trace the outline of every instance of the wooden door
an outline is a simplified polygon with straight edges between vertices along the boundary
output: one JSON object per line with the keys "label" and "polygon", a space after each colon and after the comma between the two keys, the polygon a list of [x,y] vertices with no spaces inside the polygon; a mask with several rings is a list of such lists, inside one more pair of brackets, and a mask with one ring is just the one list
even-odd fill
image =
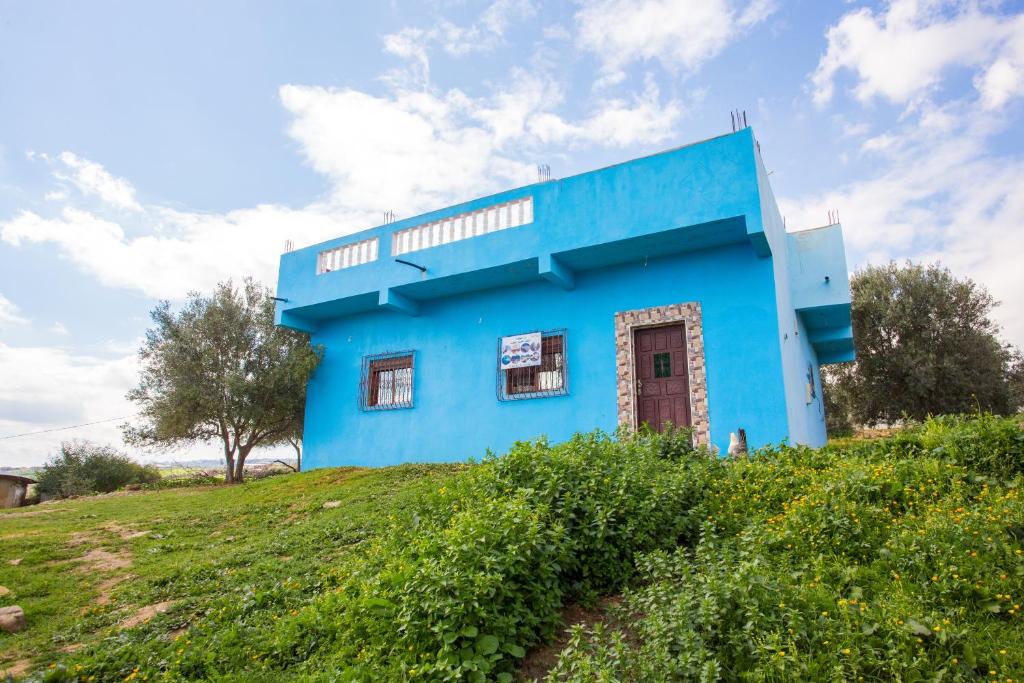
{"label": "wooden door", "polygon": [[688,367],[683,324],[659,327],[635,329],[634,337],[637,419],[637,425],[645,423],[660,433],[668,422],[676,426],[691,426],[689,400]]}

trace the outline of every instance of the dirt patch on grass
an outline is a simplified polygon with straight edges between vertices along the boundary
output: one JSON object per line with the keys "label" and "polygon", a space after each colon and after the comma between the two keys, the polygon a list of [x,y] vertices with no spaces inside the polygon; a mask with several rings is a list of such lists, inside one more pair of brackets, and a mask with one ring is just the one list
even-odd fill
{"label": "dirt patch on grass", "polygon": [[572,627],[579,625],[590,630],[595,624],[604,623],[614,627],[618,623],[610,615],[611,610],[621,602],[621,597],[614,596],[599,600],[597,604],[590,608],[584,608],[578,605],[570,605],[563,609],[561,616],[565,626],[552,642],[529,651],[520,666],[520,681],[531,681],[544,678],[557,664],[558,657],[569,641]]}
{"label": "dirt patch on grass", "polygon": [[74,547],[97,542],[92,532],[80,531],[82,532],[73,532],[66,544],[68,547]]}
{"label": "dirt patch on grass", "polygon": [[[93,601],[93,605],[105,605],[110,603],[112,599],[112,593],[114,588],[125,581],[134,578],[130,575],[120,575],[106,579],[98,584],[96,587],[98,594],[97,598]],[[87,606],[84,610],[89,610]]]}
{"label": "dirt patch on grass", "polygon": [[128,527],[123,526],[116,522],[110,522],[102,527],[106,531],[115,534],[124,540],[130,540],[142,537],[152,533],[148,530],[138,530]]}
{"label": "dirt patch on grass", "polygon": [[0,676],[4,677],[17,678],[22,676],[30,671],[33,665],[31,659],[22,659],[17,661],[0,664]]}
{"label": "dirt patch on grass", "polygon": [[176,640],[183,636],[188,630],[190,624],[185,624],[171,630],[167,633],[167,638],[170,640]]}
{"label": "dirt patch on grass", "polygon": [[168,611],[173,604],[173,601],[165,601],[140,608],[137,612],[120,623],[119,627],[123,629],[131,628],[147,622],[158,614]]}
{"label": "dirt patch on grass", "polygon": [[81,557],[79,561],[84,563],[84,568],[93,571],[98,571],[103,572],[124,569],[131,566],[132,562],[132,558],[128,553],[120,552],[115,553],[102,549],[97,548],[90,551]]}
{"label": "dirt patch on grass", "polygon": [[19,511],[4,513],[13,516],[17,516],[18,518],[42,515],[56,512],[63,511],[63,508],[51,507],[43,507],[47,503],[43,503],[36,506],[39,509],[30,510],[22,512],[23,511]]}

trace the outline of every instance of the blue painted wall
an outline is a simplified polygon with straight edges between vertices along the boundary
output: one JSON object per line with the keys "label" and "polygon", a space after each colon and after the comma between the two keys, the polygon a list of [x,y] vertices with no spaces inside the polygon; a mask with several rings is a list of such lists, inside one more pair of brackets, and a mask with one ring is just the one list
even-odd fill
{"label": "blue painted wall", "polygon": [[[783,219],[778,209],[763,163],[758,155],[756,161],[762,225],[771,249],[776,293],[777,339],[780,347],[783,379],[788,418],[789,442],[821,447],[827,441],[818,357],[810,342],[807,330],[795,309],[792,293],[795,273],[790,263],[791,257]],[[808,370],[814,387],[813,398],[808,400]]]}
{"label": "blue painted wall", "polygon": [[[779,349],[775,342],[777,323],[771,260],[758,257],[749,245],[736,245],[580,273],[574,290],[566,291],[543,282],[432,301],[414,318],[391,312],[367,313],[338,320],[322,326],[312,339],[327,346],[324,361],[310,385],[306,419],[305,462],[310,467],[346,464],[386,465],[404,461],[446,461],[482,456],[488,447],[501,453],[515,440],[545,435],[555,441],[567,439],[574,431],[614,430],[617,424],[614,312],[698,300],[702,306],[712,441],[724,451],[731,431],[744,425],[753,445],[781,441],[788,433]],[[496,346],[498,337],[538,329],[567,328],[569,396],[499,402],[496,397]],[[362,355],[402,349],[416,350],[415,408],[362,413],[357,406]]]}
{"label": "blue painted wall", "polygon": [[[305,428],[305,462],[311,467],[348,464],[385,465],[408,461],[452,461],[506,450],[513,441],[542,436],[559,442],[577,431],[614,430],[617,424],[614,314],[620,311],[696,301],[702,306],[711,442],[724,452],[731,432],[743,426],[752,447],[784,440],[817,445],[825,441],[818,363],[852,359],[848,284],[840,229],[833,225],[805,239],[786,233],[751,131],[747,130],[569,178],[532,185],[382,226],[281,256],[278,323],[310,332],[314,343],[325,345],[325,360],[310,383]],[[500,402],[496,396],[496,344],[500,336],[553,328],[567,329],[569,396]],[[403,257],[427,268],[425,275],[390,258],[393,231],[526,196],[533,197],[534,221],[530,224],[413,252]],[[358,408],[361,362],[364,355],[403,350],[416,351],[414,408],[363,412]],[[315,274],[319,251],[372,237],[380,239],[378,261],[320,275]],[[806,402],[807,364],[811,365],[818,401]],[[832,273],[832,284],[822,284],[822,273]]]}

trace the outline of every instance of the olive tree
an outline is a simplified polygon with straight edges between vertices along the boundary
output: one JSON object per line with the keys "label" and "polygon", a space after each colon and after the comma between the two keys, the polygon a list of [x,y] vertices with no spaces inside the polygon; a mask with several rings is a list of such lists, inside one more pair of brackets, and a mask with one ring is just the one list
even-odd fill
{"label": "olive tree", "polygon": [[181,311],[173,311],[168,301],[161,302],[151,313],[154,326],[148,330],[139,354],[142,367],[139,385],[127,395],[139,408],[140,423],[124,427],[126,441],[137,445],[166,449],[199,443],[221,443],[224,452],[227,483],[242,482],[245,460],[254,448],[296,442],[301,436],[306,384],[320,361],[322,350],[311,346],[307,335],[274,325],[274,303],[267,289],[247,277],[239,288],[229,281],[218,285],[210,297],[191,292]]}
{"label": "olive tree", "polygon": [[970,412],[981,409],[999,413],[1011,412],[1016,408],[1014,399],[1015,351],[999,339],[999,328],[990,316],[997,303],[985,288],[968,278],[958,279],[947,269],[936,264],[926,266],[909,263],[866,267],[851,278],[853,334],[857,357],[855,362],[829,368],[824,374],[827,406],[837,414],[830,416],[830,427],[842,426],[845,417],[858,424],[892,423],[906,417],[921,419],[929,415]]}

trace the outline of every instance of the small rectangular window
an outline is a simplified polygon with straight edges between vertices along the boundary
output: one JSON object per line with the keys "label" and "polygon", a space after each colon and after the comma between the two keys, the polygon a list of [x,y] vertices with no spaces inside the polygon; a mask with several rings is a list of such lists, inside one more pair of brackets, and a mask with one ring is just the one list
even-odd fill
{"label": "small rectangular window", "polygon": [[540,365],[507,369],[503,369],[501,361],[502,350],[500,337],[498,341],[497,378],[497,392],[499,400],[504,401],[564,395],[568,394],[567,350],[567,337],[564,329],[541,332],[541,359]]}
{"label": "small rectangular window", "polygon": [[364,410],[383,410],[413,407],[414,385],[414,353],[410,351],[402,351],[363,357],[360,392],[360,407]]}

